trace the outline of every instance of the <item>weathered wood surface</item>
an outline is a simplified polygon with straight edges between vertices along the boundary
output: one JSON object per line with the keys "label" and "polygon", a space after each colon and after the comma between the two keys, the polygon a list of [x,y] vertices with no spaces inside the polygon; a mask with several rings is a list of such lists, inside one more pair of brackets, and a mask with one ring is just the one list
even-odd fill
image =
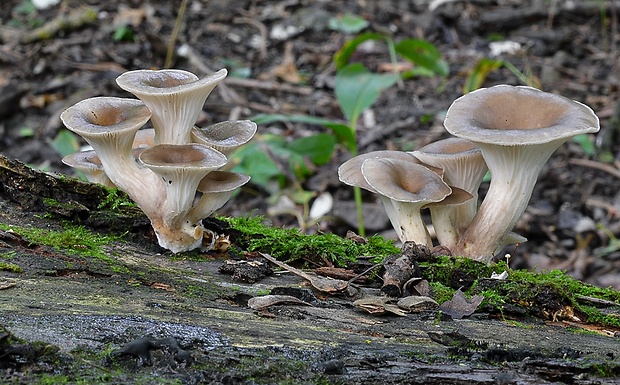
{"label": "weathered wood surface", "polygon": [[[620,359],[620,341],[618,337],[577,333],[559,325],[547,325],[542,322],[518,325],[489,318],[483,314],[457,321],[441,318],[436,311],[404,316],[376,316],[360,312],[352,306],[353,299],[317,294],[314,300],[304,279],[289,274],[277,274],[251,285],[231,281],[230,277],[216,272],[223,259],[205,257],[204,261],[172,257],[152,243],[143,217],[126,214],[100,214],[97,208],[105,193],[97,187],[33,171],[3,158],[0,169],[0,223],[46,229],[61,229],[69,221],[80,222],[100,232],[108,222],[117,230],[131,231],[126,237],[105,247],[106,258],[89,258],[23,241],[18,232],[4,232],[0,238],[0,255],[10,255],[10,261],[23,269],[22,273],[0,272],[0,282],[10,286],[0,292],[0,323],[11,333],[28,341],[40,340],[58,346],[63,353],[78,349],[95,353],[119,349],[126,343],[142,337],[161,338],[174,337],[193,358],[193,363],[173,364],[166,357],[166,350],[154,350],[152,366],[135,367],[138,360],[128,359],[121,367],[146,377],[176,379],[184,383],[232,383],[463,384],[546,384],[550,383],[603,384],[620,383],[618,378],[598,378],[591,363],[609,365],[610,359]],[[266,294],[275,287],[292,288],[312,299],[312,306],[278,305],[261,314],[251,311],[246,301],[253,296]],[[104,359],[81,365],[110,376],[108,364]],[[62,210],[50,208],[43,197],[70,204]],[[126,383],[132,383],[135,374],[127,374]],[[4,371],[5,378],[17,379]]]}

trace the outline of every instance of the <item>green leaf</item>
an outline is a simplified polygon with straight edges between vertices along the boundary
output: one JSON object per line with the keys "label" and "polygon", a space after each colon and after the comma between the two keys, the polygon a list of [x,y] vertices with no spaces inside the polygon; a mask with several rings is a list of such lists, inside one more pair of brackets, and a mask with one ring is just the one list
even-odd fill
{"label": "green leaf", "polygon": [[309,158],[312,162],[314,164],[318,166],[325,164],[331,159],[335,145],[335,140],[334,136],[327,134],[317,134],[311,136],[300,138],[293,141],[288,145],[289,149]]}
{"label": "green leaf", "polygon": [[292,122],[303,123],[321,126],[331,129],[334,133],[338,142],[346,147],[351,151],[355,151],[357,147],[354,131],[347,125],[340,121],[332,120],[304,115],[263,114],[259,114],[249,119],[253,121],[257,124],[269,124],[275,122]]}
{"label": "green leaf", "polygon": [[123,25],[115,29],[113,36],[113,40],[117,42],[121,42],[123,41],[130,42],[134,40],[134,32],[132,27],[131,26]]}
{"label": "green leaf", "polygon": [[463,93],[466,94],[481,87],[488,74],[493,71],[499,68],[503,65],[503,61],[484,58],[478,61],[476,65],[472,70],[466,81],[463,89]]}
{"label": "green leaf", "polygon": [[591,156],[595,154],[596,150],[595,146],[591,138],[588,134],[580,134],[580,135],[573,136],[572,141],[580,145],[580,146],[585,153],[586,155]]}
{"label": "green leaf", "polygon": [[381,91],[391,87],[400,77],[395,74],[378,74],[372,73],[360,63],[355,63],[345,67],[337,73],[335,83],[335,94],[338,102],[344,114],[352,127],[364,110],[370,107],[377,99]]}
{"label": "green leaf", "polygon": [[337,17],[333,17],[329,19],[328,23],[328,27],[333,30],[338,31],[345,33],[351,34],[358,33],[369,25],[368,21],[363,18],[359,16],[348,13]]}
{"label": "green leaf", "polygon": [[447,76],[449,73],[448,63],[442,59],[439,50],[431,43],[425,40],[415,39],[404,39],[395,44],[395,49],[397,53],[406,59],[412,62],[430,70],[434,73],[443,76]]}
{"label": "green leaf", "polygon": [[386,39],[386,36],[381,34],[368,32],[360,35],[344,43],[341,49],[335,53],[333,59],[336,66],[336,70],[340,70],[348,64],[350,57],[355,51],[359,45],[366,41],[371,40],[382,40]]}
{"label": "green leaf", "polygon": [[80,147],[78,136],[74,134],[70,131],[63,129],[58,132],[58,133],[51,143],[53,148],[63,157],[79,151]]}
{"label": "green leaf", "polygon": [[354,128],[342,123],[336,123],[325,126],[329,128],[334,132],[339,143],[345,146],[350,152],[355,153],[357,152],[357,145]]}
{"label": "green leaf", "polygon": [[249,143],[231,154],[229,158],[232,163],[237,165],[230,170],[250,175],[252,183],[267,188],[270,181],[281,174],[277,166],[264,152],[258,143]]}

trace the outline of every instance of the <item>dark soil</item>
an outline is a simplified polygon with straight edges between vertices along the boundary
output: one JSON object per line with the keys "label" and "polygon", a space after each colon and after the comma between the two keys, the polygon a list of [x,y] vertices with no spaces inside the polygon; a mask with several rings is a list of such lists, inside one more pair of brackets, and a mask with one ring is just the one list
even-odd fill
{"label": "dark soil", "polygon": [[[612,236],[619,236],[620,182],[618,175],[619,133],[618,116],[618,38],[613,1],[583,1],[574,3],[515,0],[511,1],[450,1],[429,12],[428,2],[293,1],[289,2],[224,1],[190,1],[176,45],[190,48],[191,56],[177,57],[172,65],[201,75],[223,67],[249,70],[249,80],[229,78],[207,101],[199,125],[234,118],[250,118],[259,113],[305,114],[332,119],[343,118],[333,95],[334,68],[330,59],[350,36],[328,29],[328,18],[346,13],[358,14],[370,22],[368,30],[389,31],[395,39],[424,38],[436,45],[451,67],[448,78],[415,78],[387,90],[372,108],[375,122],[362,122],[357,133],[361,152],[384,149],[413,149],[448,135],[441,125],[443,113],[454,99],[461,95],[465,79],[480,58],[491,57],[489,42],[493,39],[516,41],[522,48],[514,54],[502,54],[497,58],[509,61],[545,91],[555,92],[590,105],[601,119],[601,132],[591,137],[596,146],[591,153],[573,141],[559,149],[542,172],[530,206],[515,230],[530,240],[511,252],[514,266],[545,269],[561,268],[578,278],[597,285],[619,287],[620,252]],[[175,2],[153,1],[146,3],[64,1],[48,9],[24,14],[22,1],[7,1],[0,12],[1,30],[0,107],[0,152],[37,167],[70,174],[74,172],[62,164],[51,143],[63,129],[58,116],[67,107],[84,98],[98,95],[129,96],[115,85],[115,78],[126,69],[162,68],[178,8]],[[337,181],[336,168],[351,155],[339,148],[330,163],[316,170],[315,175],[302,183],[308,191],[329,191],[337,202],[333,213],[338,219],[319,223],[320,229],[343,234],[355,225],[347,213],[353,190]],[[47,39],[23,43],[32,27],[67,15],[84,14],[88,4],[98,10],[96,21],[59,32]],[[269,193],[252,184],[220,213],[224,214],[267,213]],[[360,49],[353,58],[374,71],[389,60],[386,47],[379,43]],[[259,126],[259,134],[274,132],[291,139],[326,130],[322,127],[300,124]],[[380,207],[368,207],[369,231],[393,236]],[[523,84],[506,67],[490,73],[483,86],[498,84]],[[302,83],[288,83],[281,70],[288,63],[300,74]],[[133,41],[114,41],[114,33],[124,24],[133,32]],[[275,225],[298,225],[290,215],[271,217]],[[277,37],[277,31],[291,30],[284,38]],[[371,195],[365,196],[370,205],[376,205]]]}

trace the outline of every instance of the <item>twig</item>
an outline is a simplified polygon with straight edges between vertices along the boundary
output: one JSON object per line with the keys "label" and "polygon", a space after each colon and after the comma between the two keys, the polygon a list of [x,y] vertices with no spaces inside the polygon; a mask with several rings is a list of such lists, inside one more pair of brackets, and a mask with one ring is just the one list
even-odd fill
{"label": "twig", "polygon": [[598,162],[593,161],[586,159],[580,159],[569,159],[568,162],[570,164],[582,166],[591,168],[603,171],[615,177],[620,179],[620,170],[614,166]]}
{"label": "twig", "polygon": [[265,25],[254,18],[246,17],[237,17],[233,19],[233,23],[238,24],[248,24],[256,27],[259,31],[261,38],[259,49],[259,57],[261,63],[266,60],[267,54],[267,50],[266,45],[268,34],[267,29]]}
{"label": "twig", "polygon": [[311,87],[303,86],[295,86],[290,84],[284,83],[270,82],[253,79],[243,78],[228,78],[224,81],[228,84],[232,86],[236,86],[248,88],[252,88],[266,90],[287,92],[302,95],[309,95],[315,90]]}
{"label": "twig", "polygon": [[98,11],[96,8],[90,7],[81,8],[67,15],[62,15],[54,19],[40,27],[21,36],[20,42],[25,43],[31,43],[42,40],[46,40],[51,38],[61,31],[68,31],[78,29],[95,21],[97,17]]}
{"label": "twig", "polygon": [[170,68],[172,65],[174,55],[174,51],[176,43],[186,8],[187,4],[187,0],[182,0],[181,4],[180,4],[178,13],[173,29],[167,51],[164,68]]}

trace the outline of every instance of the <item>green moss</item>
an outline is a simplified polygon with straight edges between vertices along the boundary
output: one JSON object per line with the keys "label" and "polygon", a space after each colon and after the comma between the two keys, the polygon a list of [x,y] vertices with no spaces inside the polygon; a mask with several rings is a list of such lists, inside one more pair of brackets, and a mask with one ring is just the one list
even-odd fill
{"label": "green moss", "polygon": [[107,189],[108,193],[106,197],[102,200],[97,209],[104,210],[118,211],[123,207],[138,207],[127,195],[127,194],[117,188],[112,189]]}
{"label": "green moss", "polygon": [[112,242],[121,239],[117,236],[103,235],[90,231],[82,226],[77,226],[70,224],[65,224],[63,230],[59,231],[48,229],[42,229],[31,227],[16,226],[4,224],[0,224],[0,229],[5,231],[11,229],[33,244],[38,244],[51,247],[57,250],[65,252],[70,255],[96,258],[109,264],[114,266],[126,273],[127,269],[118,265],[116,260],[108,255],[104,250],[104,247]]}
{"label": "green moss", "polygon": [[17,255],[16,251],[7,251],[9,252],[2,253],[0,254],[0,258],[5,259],[12,259]]}
{"label": "green moss", "polygon": [[17,273],[22,273],[23,271],[21,267],[13,263],[11,263],[0,261],[0,271],[5,271]]}
{"label": "green moss", "polygon": [[[483,305],[502,314],[518,307],[525,314],[545,319],[552,319],[556,316],[562,316],[562,311],[567,308],[572,309],[577,317],[586,322],[600,324],[606,326],[620,327],[620,317],[602,314],[600,310],[583,299],[583,297],[592,297],[614,302],[620,307],[620,292],[611,288],[602,288],[587,284],[573,278],[558,270],[548,271],[537,273],[524,270],[510,270],[504,262],[490,265],[459,257],[438,257],[435,261],[420,264],[424,278],[428,280],[434,291],[437,302],[442,303],[451,298],[455,290],[460,288],[468,295],[478,294],[484,297]],[[508,279],[503,280],[488,279],[493,272],[498,273],[509,271]]]}
{"label": "green moss", "polygon": [[440,282],[433,281],[429,281],[429,285],[431,286],[433,293],[433,297],[437,303],[442,303],[447,301],[452,298],[456,290],[444,285]]}
{"label": "green moss", "polygon": [[400,252],[394,243],[379,236],[370,237],[366,244],[359,244],[334,234],[325,233],[309,235],[301,234],[298,229],[287,229],[265,226],[263,217],[246,217],[244,218],[220,218],[229,223],[232,228],[240,232],[240,237],[236,242],[249,251],[259,251],[271,254],[274,258],[291,260],[300,259],[315,260],[324,258],[340,266],[344,265],[348,262],[355,262],[359,256],[370,255],[381,259],[389,255]]}

